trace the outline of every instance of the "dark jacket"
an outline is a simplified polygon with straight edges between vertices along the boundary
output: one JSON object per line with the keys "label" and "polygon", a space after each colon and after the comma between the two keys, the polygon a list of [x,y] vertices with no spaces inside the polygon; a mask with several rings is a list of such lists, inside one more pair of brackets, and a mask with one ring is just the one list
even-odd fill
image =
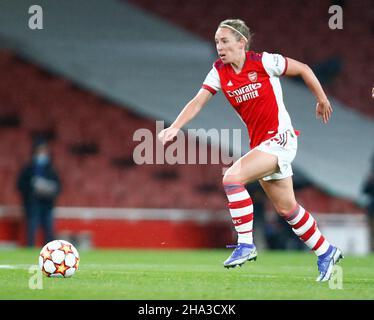
{"label": "dark jacket", "polygon": [[[57,173],[51,164],[47,164],[46,166],[42,167],[38,167],[32,162],[24,167],[21,171],[18,177],[17,186],[18,189],[22,195],[24,205],[27,206],[33,202],[37,202],[44,205],[48,205],[52,207],[58,195],[61,191],[61,184],[60,179]],[[33,184],[33,180],[36,177],[41,177],[49,181],[53,181],[56,186],[56,190],[52,194],[46,195],[41,195],[37,193]]]}
{"label": "dark jacket", "polygon": [[369,196],[369,202],[367,208],[369,214],[374,217],[374,173],[372,173],[366,182],[363,187],[363,192]]}

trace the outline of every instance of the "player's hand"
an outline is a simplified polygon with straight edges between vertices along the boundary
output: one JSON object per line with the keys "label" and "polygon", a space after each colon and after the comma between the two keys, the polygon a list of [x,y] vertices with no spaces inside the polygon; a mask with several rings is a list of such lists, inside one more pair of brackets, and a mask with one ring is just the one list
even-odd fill
{"label": "player's hand", "polygon": [[171,127],[168,127],[159,132],[158,137],[158,138],[162,143],[164,145],[168,142],[173,140],[177,135],[179,131],[179,129]]}
{"label": "player's hand", "polygon": [[322,119],[322,120],[325,124],[330,120],[333,110],[329,101],[327,99],[322,101],[317,102],[316,109],[316,118],[318,119]]}

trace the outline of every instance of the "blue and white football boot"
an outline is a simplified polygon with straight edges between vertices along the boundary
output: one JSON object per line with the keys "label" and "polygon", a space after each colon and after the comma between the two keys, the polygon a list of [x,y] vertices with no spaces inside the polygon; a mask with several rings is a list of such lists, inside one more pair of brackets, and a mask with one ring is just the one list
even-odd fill
{"label": "blue and white football boot", "polygon": [[333,270],[334,265],[339,261],[339,260],[344,258],[342,253],[341,250],[331,245],[330,246],[326,253],[318,257],[317,266],[318,264],[318,270],[320,274],[315,281],[322,282],[330,280]]}
{"label": "blue and white football boot", "polygon": [[253,244],[240,243],[237,245],[230,245],[226,247],[229,248],[236,248],[230,256],[223,264],[225,268],[236,268],[234,267],[239,266],[243,265],[246,261],[256,260],[257,258],[257,253],[256,246]]}

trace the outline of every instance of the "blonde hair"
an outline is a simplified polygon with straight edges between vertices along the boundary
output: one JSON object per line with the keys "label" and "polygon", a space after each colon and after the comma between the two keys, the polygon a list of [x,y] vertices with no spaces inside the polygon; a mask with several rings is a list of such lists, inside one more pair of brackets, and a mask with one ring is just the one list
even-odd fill
{"label": "blonde hair", "polygon": [[229,28],[233,33],[238,41],[242,38],[247,41],[246,42],[246,48],[245,46],[246,51],[249,51],[250,46],[253,34],[251,33],[249,28],[243,20],[239,19],[226,19],[219,24],[218,28]]}

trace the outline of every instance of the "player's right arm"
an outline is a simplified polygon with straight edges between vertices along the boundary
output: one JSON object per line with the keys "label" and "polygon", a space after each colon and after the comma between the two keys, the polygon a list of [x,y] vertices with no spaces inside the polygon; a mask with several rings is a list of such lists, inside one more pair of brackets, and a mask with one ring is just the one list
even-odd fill
{"label": "player's right arm", "polygon": [[177,134],[179,130],[195,117],[211,98],[213,95],[211,92],[203,88],[201,88],[194,98],[189,101],[182,110],[176,119],[171,126],[162,130],[158,135],[159,140],[164,144],[168,142],[173,140],[173,139]]}

